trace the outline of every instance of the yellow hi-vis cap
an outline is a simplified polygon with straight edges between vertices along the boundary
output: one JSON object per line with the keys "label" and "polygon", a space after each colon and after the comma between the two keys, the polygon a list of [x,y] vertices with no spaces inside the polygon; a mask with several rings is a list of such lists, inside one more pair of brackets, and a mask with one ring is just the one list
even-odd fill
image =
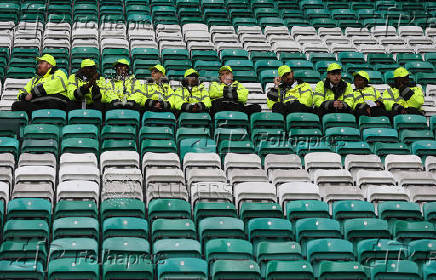
{"label": "yellow hi-vis cap", "polygon": [[226,71],[232,72],[232,68],[229,66],[222,66],[221,68],[220,66],[219,72]]}
{"label": "yellow hi-vis cap", "polygon": [[186,70],[184,76],[185,78],[193,74],[197,74],[195,75],[199,76],[199,73],[195,70],[191,68],[191,69]]}
{"label": "yellow hi-vis cap", "polygon": [[53,56],[49,54],[44,54],[43,56],[39,57],[36,58],[37,61],[45,61],[51,65],[54,66],[56,66],[56,62]]}
{"label": "yellow hi-vis cap", "polygon": [[166,71],[164,67],[162,65],[158,64],[158,65],[153,66],[148,69],[151,71],[154,69],[155,69],[160,72],[164,75],[165,75]]}
{"label": "yellow hi-vis cap", "polygon": [[394,78],[405,77],[409,75],[410,74],[404,67],[400,67],[396,69],[393,74],[394,74]]}
{"label": "yellow hi-vis cap", "polygon": [[292,71],[290,67],[287,65],[283,65],[278,68],[278,73],[279,77],[283,77],[286,73],[290,73]]}
{"label": "yellow hi-vis cap", "polygon": [[342,70],[342,68],[339,64],[335,63],[330,63],[332,64],[329,64],[327,68],[327,72],[338,70]]}
{"label": "yellow hi-vis cap", "polygon": [[96,66],[96,64],[93,60],[89,59],[86,59],[82,60],[81,64],[81,68],[87,67],[91,67]]}
{"label": "yellow hi-vis cap", "polygon": [[120,64],[126,65],[130,67],[130,62],[126,59],[119,59],[113,63],[113,66],[117,66],[115,65]]}
{"label": "yellow hi-vis cap", "polygon": [[365,71],[357,71],[359,72],[354,72],[353,74],[354,78],[355,76],[359,76],[366,79],[369,83],[370,79],[368,73]]}

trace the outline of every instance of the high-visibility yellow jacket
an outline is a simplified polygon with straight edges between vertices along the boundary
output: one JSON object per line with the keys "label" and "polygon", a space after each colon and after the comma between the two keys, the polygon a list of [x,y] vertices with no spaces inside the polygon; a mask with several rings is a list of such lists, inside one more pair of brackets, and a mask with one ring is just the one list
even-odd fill
{"label": "high-visibility yellow jacket", "polygon": [[268,91],[267,96],[267,106],[271,109],[276,102],[280,102],[284,103],[293,101],[297,100],[302,104],[308,107],[313,107],[313,93],[311,88],[308,83],[298,83],[294,88],[288,87],[282,88],[281,86],[277,89],[273,88]]}
{"label": "high-visibility yellow jacket", "polygon": [[211,100],[219,99],[222,98],[226,99],[240,102],[244,104],[247,102],[248,96],[248,91],[242,84],[237,81],[235,81],[229,86],[232,88],[232,92],[236,91],[236,95],[232,96],[223,96],[223,91],[224,89],[227,85],[223,83],[213,82],[211,84],[209,90],[209,95]]}
{"label": "high-visibility yellow jacket", "polygon": [[60,100],[59,99],[67,101],[69,100],[67,90],[67,75],[61,70],[57,70],[52,68],[43,76],[36,76],[29,81],[23,89],[19,90],[18,97],[19,100],[24,100],[25,95],[32,94],[32,101],[38,101],[54,99]]}
{"label": "high-visibility yellow jacket", "polygon": [[401,95],[399,89],[390,87],[384,91],[383,96],[383,102],[385,106],[387,111],[392,111],[393,107],[397,104],[405,108],[412,107],[420,110],[424,102],[424,95],[422,89],[419,87],[416,86],[412,87],[406,87]]}
{"label": "high-visibility yellow jacket", "polygon": [[182,110],[183,106],[187,106],[191,104],[202,103],[201,106],[205,106],[205,108],[200,108],[203,109],[211,107],[211,103],[209,95],[209,92],[205,89],[204,84],[199,84],[201,85],[195,86],[191,89],[185,87],[179,88],[175,91],[174,98],[174,106],[176,110]]}
{"label": "high-visibility yellow jacket", "polygon": [[92,104],[96,98],[99,100],[101,99],[100,87],[105,83],[105,79],[101,76],[96,82],[97,87],[92,86],[86,91],[83,87],[87,82],[86,77],[78,73],[71,75],[68,80],[67,90],[68,92],[68,96],[71,100],[76,101],[81,101],[85,98],[86,104]]}
{"label": "high-visibility yellow jacket", "polygon": [[329,81],[321,81],[317,83],[315,91],[313,94],[313,98],[314,104],[317,107],[324,106],[326,110],[332,105],[334,100],[343,101],[348,107],[353,108],[353,103],[354,99],[353,90],[351,84],[346,82],[342,80],[339,84],[335,89],[335,93],[332,89]]}
{"label": "high-visibility yellow jacket", "polygon": [[165,106],[169,106],[169,108],[164,108],[167,109],[174,109],[174,92],[173,90],[168,83],[164,83],[160,84],[156,83],[145,83],[142,87],[142,91],[144,92],[145,96],[143,100],[141,105],[145,105],[147,107],[151,107],[154,100],[155,101],[164,101]]}
{"label": "high-visibility yellow jacket", "polygon": [[107,78],[101,81],[100,90],[102,96],[100,100],[104,103],[109,103],[119,101],[123,102],[126,101],[133,101],[138,104],[143,104],[144,100],[144,94],[142,91],[142,83],[133,76],[135,75],[131,75],[123,80],[113,79],[109,79]]}
{"label": "high-visibility yellow jacket", "polygon": [[370,86],[369,86],[362,89],[358,89],[354,90],[354,97],[353,110],[361,104],[365,103],[365,101],[382,101],[382,98],[380,92],[374,88]]}

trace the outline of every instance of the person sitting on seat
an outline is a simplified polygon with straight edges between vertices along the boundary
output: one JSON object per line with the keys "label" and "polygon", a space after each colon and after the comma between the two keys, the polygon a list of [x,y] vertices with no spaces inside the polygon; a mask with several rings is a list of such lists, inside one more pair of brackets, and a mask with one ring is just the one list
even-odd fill
{"label": "person sitting on seat", "polygon": [[353,94],[353,90],[351,84],[346,82],[342,80],[342,68],[339,64],[335,63],[331,63],[327,69],[327,78],[323,81],[318,82],[316,86],[315,93],[313,94],[314,104],[317,109],[321,119],[323,115],[329,113],[350,113],[353,106],[354,97]]}
{"label": "person sitting on seat", "polygon": [[162,65],[156,65],[150,68],[151,72],[151,77],[143,86],[143,91],[145,94],[145,98],[143,102],[146,111],[161,112],[171,112],[174,107],[174,90],[170,87],[168,79],[165,75],[166,71]]}
{"label": "person sitting on seat", "polygon": [[126,59],[119,59],[112,63],[117,75],[113,78],[107,78],[102,81],[100,86],[101,100],[105,105],[105,110],[120,109],[129,109],[141,111],[141,106],[144,96],[142,89],[142,85],[140,81],[136,79],[134,75],[129,73],[130,67],[130,62]]}
{"label": "person sitting on seat", "polygon": [[272,112],[277,112],[282,114],[285,116],[290,113],[299,112],[312,112],[312,107],[313,103],[312,96],[312,90],[309,84],[294,79],[294,73],[290,67],[286,65],[283,65],[278,68],[279,77],[274,78],[274,88],[270,89],[267,95],[268,100],[267,101],[268,108],[272,109]]}
{"label": "person sitting on seat", "polygon": [[388,114],[382,101],[381,93],[373,87],[369,85],[370,78],[367,72],[363,71],[359,71],[354,73],[353,72],[355,86],[353,108],[356,117],[364,116],[375,117],[383,116],[387,116]]}
{"label": "person sitting on seat", "polygon": [[390,113],[391,111],[391,116],[402,114],[414,114],[423,115],[421,108],[424,102],[424,95],[422,89],[415,84],[409,77],[410,73],[403,67],[398,67],[394,72],[394,82],[388,89],[384,91],[383,96],[383,101],[386,108]]}
{"label": "person sitting on seat", "polygon": [[66,85],[67,83],[67,77],[65,73],[56,67],[56,62],[53,56],[49,54],[45,54],[41,57],[36,58],[38,63],[36,76],[27,83],[23,89],[19,90],[18,96],[18,100],[12,104],[12,111],[26,111],[30,118],[33,111],[41,109],[58,109],[66,111],[67,109],[67,105],[70,100],[68,97]]}
{"label": "person sitting on seat", "polygon": [[234,81],[234,77],[230,66],[222,66],[219,70],[219,82],[212,82],[210,86],[209,93],[210,98],[212,103],[211,112],[212,117],[216,112],[225,111],[239,111],[244,112],[249,115],[253,113],[261,111],[261,107],[257,104],[245,105],[247,101],[249,91],[238,81]]}
{"label": "person sitting on seat", "polygon": [[184,79],[182,82],[182,87],[177,89],[174,96],[174,101],[175,109],[182,112],[199,113],[203,112],[207,112],[211,105],[211,103],[208,92],[205,88],[204,84],[199,82],[199,74],[196,70],[192,69],[187,69],[184,75]]}
{"label": "person sitting on seat", "polygon": [[73,101],[68,105],[68,110],[79,109],[93,109],[97,110],[104,111],[104,106],[101,102],[100,84],[104,83],[104,79],[100,75],[97,70],[96,64],[93,60],[89,59],[84,59],[81,63],[81,67],[76,73],[71,75],[68,80],[67,90],[69,98]]}

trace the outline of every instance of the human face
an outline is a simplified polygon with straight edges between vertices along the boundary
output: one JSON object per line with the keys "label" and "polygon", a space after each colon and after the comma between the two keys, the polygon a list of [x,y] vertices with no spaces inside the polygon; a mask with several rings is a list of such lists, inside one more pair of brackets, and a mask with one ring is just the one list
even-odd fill
{"label": "human face", "polygon": [[358,75],[354,77],[354,84],[356,88],[357,89],[361,89],[365,88],[366,84],[366,79],[365,79],[362,77]]}
{"label": "human face", "polygon": [[151,74],[151,78],[152,76],[153,81],[158,82],[159,82],[162,77],[163,77],[163,73],[159,71],[156,69],[152,69]]}
{"label": "human face", "polygon": [[233,73],[229,71],[222,71],[220,74],[220,81],[225,84],[228,85],[232,84],[233,82]]}
{"label": "human face", "polygon": [[94,66],[90,66],[88,67],[84,67],[82,68],[82,72],[87,78],[91,78],[96,72],[96,67]]}
{"label": "human face", "polygon": [[186,76],[188,86],[193,87],[198,85],[198,76],[188,76],[187,78]]}
{"label": "human face", "polygon": [[339,84],[339,83],[341,80],[341,72],[339,71],[332,71],[327,73],[327,77],[332,84],[335,85]]}
{"label": "human face", "polygon": [[292,85],[294,82],[294,74],[291,70],[291,72],[284,74],[281,79],[282,83]]}
{"label": "human face", "polygon": [[116,67],[116,72],[118,76],[126,76],[128,75],[129,67],[129,66],[122,64],[117,64]]}
{"label": "human face", "polygon": [[47,72],[53,67],[48,62],[40,60],[38,63],[37,69],[37,73],[38,75],[43,76],[47,74]]}

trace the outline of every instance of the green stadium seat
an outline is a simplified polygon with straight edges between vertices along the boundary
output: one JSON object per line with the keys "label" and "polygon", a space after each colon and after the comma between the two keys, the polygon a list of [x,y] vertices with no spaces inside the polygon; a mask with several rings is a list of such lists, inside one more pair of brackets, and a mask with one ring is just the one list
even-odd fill
{"label": "green stadium seat", "polygon": [[179,199],[166,199],[160,198],[162,199],[155,199],[150,202],[148,208],[148,218],[150,222],[156,219],[191,219],[191,208],[189,203],[183,200]]}
{"label": "green stadium seat", "polygon": [[291,222],[288,220],[277,218],[256,218],[248,221],[247,226],[248,240],[254,244],[257,244],[262,241],[285,241],[292,240],[293,235]]}
{"label": "green stadium seat", "polygon": [[252,260],[217,260],[214,264],[211,272],[210,270],[210,275],[215,279],[243,279],[260,280],[261,278],[260,269],[257,263]]}
{"label": "green stadium seat", "polygon": [[332,147],[330,145],[327,141],[313,141],[309,142],[305,141],[299,141],[294,148],[294,149],[299,157],[302,158],[308,153],[315,152],[330,152],[332,151]]}
{"label": "green stadium seat", "polygon": [[406,155],[410,154],[410,151],[409,146],[403,143],[388,143],[376,142],[373,147],[373,151],[377,156],[382,157],[383,157],[389,154],[395,154],[399,155],[403,154]]}
{"label": "green stadium seat", "polygon": [[14,127],[14,126],[19,125],[21,131],[28,123],[28,118],[27,114],[23,111],[0,111],[0,122],[2,125],[2,129],[1,127],[0,132],[1,136],[6,136],[10,135],[10,130],[5,127],[8,124],[13,124],[13,132],[14,136],[16,136],[16,127]]}
{"label": "green stadium seat", "polygon": [[40,242],[48,241],[49,235],[49,227],[46,220],[14,220],[10,219],[4,224],[2,237],[4,241],[11,240],[11,241],[18,240],[36,240]]}
{"label": "green stadium seat", "polygon": [[198,241],[190,239],[163,239],[153,242],[153,253],[157,261],[168,259],[177,258],[196,258],[201,259],[202,252],[200,243]]}
{"label": "green stadium seat", "polygon": [[333,60],[328,60],[323,58],[323,59],[313,63],[315,63],[315,70],[319,72],[324,75],[326,73],[328,65],[329,65],[336,62],[336,58],[331,59]]}
{"label": "green stadium seat", "polygon": [[162,261],[158,263],[157,268],[157,280],[172,279],[183,278],[204,280],[208,279],[208,267],[207,262],[201,259],[195,258],[171,258]]}
{"label": "green stadium seat", "polygon": [[296,141],[309,139],[310,140],[314,139],[318,139],[322,137],[323,135],[320,129],[317,129],[310,128],[306,129],[290,129],[288,133],[289,133],[289,140],[290,138],[291,142]]}
{"label": "green stadium seat", "polygon": [[378,117],[359,116],[359,127],[361,131],[362,131],[367,128],[391,128],[391,126],[389,118],[384,116]]}
{"label": "green stadium seat", "polygon": [[266,112],[256,112],[258,113],[253,113],[250,117],[250,122],[251,130],[259,128],[270,128],[283,129],[285,124],[283,115],[279,114],[280,113]]}
{"label": "green stadium seat", "polygon": [[100,216],[102,221],[108,218],[113,217],[136,217],[144,219],[145,217],[145,204],[141,201],[136,199],[128,198],[110,198],[112,199],[107,199],[101,202],[100,209]]}
{"label": "green stadium seat", "polygon": [[115,110],[110,110],[106,112],[105,124],[110,125],[131,125],[137,127],[139,127],[139,122],[140,116],[139,112],[132,110],[119,109]]}
{"label": "green stadium seat", "polygon": [[281,136],[277,136],[279,137],[272,138],[272,141],[264,141],[262,140],[257,144],[254,142],[256,146],[255,151],[261,158],[262,160],[262,165],[264,162],[265,157],[269,154],[291,154],[293,153],[293,149],[291,145],[287,142],[284,141],[280,141],[280,139],[284,139],[284,132],[282,132]]}
{"label": "green stadium seat", "polygon": [[344,240],[340,239],[326,238],[321,239],[310,240],[307,244],[307,260],[311,262],[314,269],[315,275],[319,275],[319,268],[320,264],[324,261],[337,261],[337,260],[349,262],[354,260],[353,246],[351,242]]}
{"label": "green stadium seat", "polygon": [[[141,128],[139,135],[139,141],[141,142],[146,139],[157,140],[173,140],[174,138],[173,130],[168,127],[164,127],[152,126],[154,127],[149,126],[145,126]],[[134,140],[135,138],[135,134],[133,138]]]}
{"label": "green stadium seat", "polygon": [[361,141],[352,142],[346,141],[340,141],[336,143],[335,152],[342,156],[343,160],[346,155],[351,154],[363,155],[367,155],[372,153],[371,148],[368,143]]}
{"label": "green stadium seat", "polygon": [[89,201],[84,200],[82,201],[76,201],[66,200],[62,199],[56,203],[53,215],[53,219],[57,219],[67,217],[83,217],[98,218],[98,213],[97,206],[96,202],[91,200]]}
{"label": "green stadium seat", "polygon": [[58,126],[50,124],[31,124],[26,126],[25,125],[23,135],[24,139],[43,139],[45,140],[50,139],[54,140],[59,141],[60,135],[60,130]]}
{"label": "green stadium seat", "polygon": [[46,279],[43,264],[40,262],[35,261],[30,263],[28,260],[16,260],[11,262],[10,260],[0,260],[0,272],[3,277],[10,279],[36,279],[41,280]]}
{"label": "green stadium seat", "polygon": [[[421,54],[405,53],[399,53],[396,58],[397,62],[401,65],[403,65],[409,62],[418,62],[422,61],[422,56]],[[426,61],[428,61],[427,58]]]}
{"label": "green stadium seat", "polygon": [[432,131],[428,130],[413,130],[405,129],[401,131],[400,132],[400,141],[404,143],[409,145],[414,142],[419,141],[429,141],[434,140],[434,135]]}
{"label": "green stadium seat", "polygon": [[52,211],[52,206],[49,200],[44,199],[40,198],[16,198],[9,201],[8,205],[7,214],[7,220],[14,219],[38,219],[45,220],[50,223]]}
{"label": "green stadium seat", "polygon": [[228,153],[241,153],[246,154],[246,153],[250,154],[255,152],[253,144],[251,141],[234,141],[224,140],[220,142],[217,148],[217,151],[221,158],[224,159],[224,156]]}
{"label": "green stadium seat", "polygon": [[426,221],[410,222],[412,221],[396,221],[394,224],[392,229],[394,238],[401,242],[410,243],[411,241],[423,239],[435,239],[435,231],[434,224]]}
{"label": "green stadium seat", "polygon": [[102,234],[103,240],[107,238],[114,237],[129,237],[148,238],[148,222],[144,219],[133,217],[111,217],[113,218],[108,218],[103,221],[102,228]]}
{"label": "green stadium seat", "polygon": [[381,73],[382,72],[376,71],[367,71],[368,75],[370,76],[370,80],[372,84],[382,84],[384,83],[384,79]]}
{"label": "green stadium seat", "polygon": [[417,115],[398,115],[393,118],[394,128],[400,131],[403,129],[415,129],[413,130],[420,129],[428,129],[426,117]]}
{"label": "green stadium seat", "polygon": [[349,241],[353,243],[356,251],[356,247],[358,242],[365,239],[376,238],[380,238],[389,239],[391,235],[390,234],[387,221],[379,219],[373,218],[359,218],[355,219],[351,219],[344,221],[343,229],[344,233],[344,238]]}
{"label": "green stadium seat", "polygon": [[410,71],[414,73],[433,73],[434,71],[434,65],[429,62],[418,62],[412,61],[414,62],[410,62],[406,63],[404,67]]}
{"label": "green stadium seat", "polygon": [[294,73],[294,77],[295,79],[299,79],[304,82],[309,83],[317,83],[321,78],[320,73],[314,70],[304,70],[302,71],[295,71]]}
{"label": "green stadium seat", "polygon": [[37,262],[41,263],[45,268],[47,257],[47,250],[44,242],[28,240],[21,241],[17,240],[12,241],[5,241],[1,244],[0,249],[0,256],[2,260],[8,260],[12,263],[18,260],[30,262]]}
{"label": "green stadium seat", "polygon": [[350,127],[355,128],[356,126],[356,120],[354,116],[355,115],[344,113],[331,113],[323,116],[322,120],[322,124],[325,132],[328,128],[335,127]]}
{"label": "green stadium seat", "polygon": [[220,58],[223,64],[227,64],[225,63],[229,60],[247,60],[249,59],[249,55],[248,51],[239,49],[223,49],[220,53]]}
{"label": "green stadium seat", "polygon": [[[335,220],[330,219],[326,218],[304,218],[296,221],[295,226],[295,231],[296,241],[299,242],[302,248],[303,255],[306,256],[306,252],[307,244],[311,240],[323,238],[341,238],[341,231],[339,222]],[[307,255],[308,259],[311,256]]]}
{"label": "green stadium seat", "polygon": [[263,70],[258,74],[259,80],[262,85],[262,86],[264,89],[267,83],[272,83],[274,79],[274,78],[278,76],[278,73],[277,69],[269,69],[267,70]]}
{"label": "green stadium seat", "polygon": [[86,254],[90,261],[96,261],[99,254],[98,245],[98,241],[92,238],[78,237],[73,238],[59,238],[55,239],[51,242],[50,247],[49,262],[50,262],[56,259],[65,258],[72,258],[76,257],[83,252],[82,254]]}
{"label": "green stadium seat", "polygon": [[148,259],[151,253],[149,244],[147,240],[142,238],[132,237],[111,237],[104,240],[102,244],[102,256],[103,260],[108,261],[113,261],[114,258],[127,260],[132,258],[141,259]]}
{"label": "green stadium seat", "polygon": [[186,219],[157,219],[152,222],[151,240],[154,242],[161,239],[196,239],[196,233],[195,224],[192,220]]}
{"label": "green stadium seat", "polygon": [[180,149],[180,142],[185,139],[193,139],[193,138],[197,139],[197,140],[202,138],[206,139],[210,138],[210,129],[206,128],[198,127],[200,128],[192,128],[182,127],[178,129],[177,128],[176,138],[176,142],[179,149]]}
{"label": "green stadium seat", "polygon": [[422,141],[417,141],[413,143],[412,142],[411,149],[412,153],[421,157],[422,160],[424,161],[427,156],[432,156],[436,155],[436,141],[420,140]]}
{"label": "green stadium seat", "polygon": [[296,242],[286,241],[279,242],[275,241],[263,241],[258,243],[254,248],[254,252],[256,259],[260,266],[261,270],[262,277],[265,277],[267,264],[271,261],[278,260],[285,261],[289,261],[302,260],[301,249],[300,245]]}
{"label": "green stadium seat", "polygon": [[21,153],[37,153],[35,154],[44,153],[49,153],[54,154],[56,158],[58,154],[58,142],[52,139],[42,140],[24,139],[22,142],[21,149]]}
{"label": "green stadium seat", "polygon": [[[199,60],[210,61],[219,61],[219,58],[217,52],[213,50],[192,50],[191,53],[191,59],[195,61]],[[214,0],[210,0],[212,1],[219,2],[215,0]]]}
{"label": "green stadium seat", "polygon": [[265,276],[267,280],[280,279],[292,279],[292,278],[296,279],[300,278],[301,279],[314,279],[314,274],[313,269],[310,262],[304,260],[290,261],[272,260],[267,263],[266,269]]}
{"label": "green stadium seat", "polygon": [[75,138],[84,138],[99,139],[99,130],[97,126],[90,124],[74,124],[70,125],[65,125],[62,129],[62,139]]}
{"label": "green stadium seat", "polygon": [[231,141],[245,141],[249,140],[249,135],[246,129],[240,128],[223,128],[219,127],[221,128],[216,128],[215,131],[214,139],[218,144],[219,145],[222,141],[226,140]]}
{"label": "green stadium seat", "polygon": [[61,153],[93,153],[98,156],[99,154],[99,141],[95,139],[83,138],[70,138],[63,140],[61,144]]}
{"label": "green stadium seat", "polygon": [[211,124],[211,118],[209,114],[205,113],[188,113],[184,112],[182,113],[181,113],[178,119],[178,127],[202,127],[209,128]]}
{"label": "green stadium seat", "polygon": [[153,265],[151,260],[144,260],[143,258],[139,258],[138,260],[133,262],[129,262],[128,269],[126,269],[126,264],[110,261],[103,263],[102,268],[102,273],[103,279],[115,279],[118,277],[122,277],[128,279],[142,279],[153,280]]}
{"label": "green stadium seat", "polygon": [[[371,71],[374,69],[373,66],[367,63],[358,63],[360,64],[352,63],[347,63],[344,68],[346,72],[351,73],[353,73],[359,71]],[[372,80],[371,81],[372,83]]]}
{"label": "green stadium seat", "polygon": [[364,266],[356,262],[350,261],[342,262],[344,261],[322,261],[319,266],[319,280],[333,279],[338,277],[342,277],[350,279],[367,279],[367,277]]}
{"label": "green stadium seat", "polygon": [[99,279],[100,275],[98,262],[94,262],[82,257],[76,258],[73,257],[69,258],[63,258],[50,261],[48,268],[48,280],[71,278],[76,279],[90,279],[95,280]]}
{"label": "green stadium seat", "polygon": [[251,58],[254,62],[254,66],[255,70],[258,75],[262,72],[260,71],[268,70],[272,70],[276,69],[282,65],[284,64],[276,58],[274,53],[274,57],[272,58],[266,58],[262,57],[258,58],[257,57],[253,57],[253,54],[251,54]]}
{"label": "green stadium seat", "polygon": [[253,248],[251,243],[245,240],[237,239],[224,238],[222,239],[214,239],[207,242],[204,247],[205,255],[206,259],[209,263],[209,267],[213,269],[214,263],[218,260],[223,260],[221,259],[230,260],[242,260],[253,259]]}
{"label": "green stadium seat", "polygon": [[71,237],[87,237],[92,238],[98,240],[99,238],[99,225],[98,220],[88,217],[68,217],[64,218],[60,218],[53,221],[53,239]]}
{"label": "green stadium seat", "polygon": [[376,64],[380,63],[381,64],[395,64],[395,61],[393,57],[393,54],[372,53],[369,53],[367,56],[367,62],[368,62],[373,65]]}
{"label": "green stadium seat", "polygon": [[285,63],[283,64],[290,66],[292,70],[296,71],[305,70],[314,70],[314,66],[312,62],[305,60],[288,60],[283,62]]}
{"label": "green stadium seat", "polygon": [[146,152],[165,153],[177,153],[177,148],[176,144],[174,140],[158,140],[146,139],[141,142],[141,158]]}
{"label": "green stadium seat", "polygon": [[179,144],[180,146],[180,158],[183,159],[186,153],[190,152],[197,153],[215,153],[216,151],[216,143],[214,140],[205,138],[188,138],[190,139],[185,139],[181,140]]}
{"label": "green stadium seat", "polygon": [[385,142],[394,143],[398,142],[398,134],[397,130],[390,128],[368,128],[363,130],[362,135],[363,140],[369,143],[380,142]]}
{"label": "green stadium seat", "polygon": [[317,115],[310,113],[292,113],[287,115],[286,120],[286,130],[289,132],[291,128],[316,128],[321,128],[321,126],[319,118]]}
{"label": "green stadium seat", "polygon": [[101,151],[102,153],[108,151],[138,151],[136,143],[136,141],[131,139],[107,139],[102,142],[101,147]]}
{"label": "green stadium seat", "polygon": [[436,84],[436,77],[435,73],[424,73],[418,72],[420,73],[416,73],[416,82],[419,84],[427,85],[428,84]]}
{"label": "green stadium seat", "polygon": [[97,126],[98,127],[100,127],[102,123],[102,114],[100,111],[87,109],[89,110],[73,110],[68,113],[68,124],[93,124]]}
{"label": "green stadium seat", "polygon": [[382,261],[391,260],[399,260],[406,259],[408,255],[408,245],[393,240],[387,239],[380,239],[376,238],[374,239],[367,239],[360,241],[357,245],[357,250],[356,254],[360,263],[370,264],[377,260],[384,260]]}
{"label": "green stadium seat", "polygon": [[350,63],[363,64],[365,63],[365,59],[363,54],[362,53],[354,52],[341,52],[339,53],[338,54],[338,60],[343,64]]}
{"label": "green stadium seat", "polygon": [[344,200],[340,201],[335,201],[332,206],[332,218],[339,221],[354,219],[361,218],[369,219],[376,218],[376,215],[374,207],[372,203],[366,201],[354,200]]}
{"label": "green stadium seat", "polygon": [[436,271],[435,266],[436,268],[436,262],[432,261],[428,261],[428,262],[422,265],[422,271],[423,279],[426,280],[434,279],[434,278],[436,275]]}
{"label": "green stadium seat", "polygon": [[429,203],[425,203],[422,207],[422,209],[424,216],[425,220],[434,223],[436,220],[436,202],[427,202]]}
{"label": "green stadium seat", "polygon": [[9,137],[0,137],[0,152],[3,153],[10,153],[14,155],[15,159],[18,159],[19,149],[19,142],[17,139]]}
{"label": "green stadium seat", "polygon": [[321,201],[315,200],[294,200],[296,201],[291,201],[286,204],[286,216],[293,224],[296,220],[308,218],[330,218],[329,211],[329,207],[327,203]]}
{"label": "green stadium seat", "polygon": [[436,240],[432,239],[420,239],[418,240],[409,242],[409,246],[410,246],[413,253],[410,257],[410,260],[415,262],[419,265],[422,266],[424,263],[428,261],[428,257],[431,253],[433,249],[436,244]]}
{"label": "green stadium seat", "polygon": [[417,264],[411,261],[403,260],[389,260],[385,261],[377,260],[371,268],[371,279],[389,279],[387,278],[402,280],[406,280],[421,279]]}
{"label": "green stadium seat", "polygon": [[174,131],[175,129],[176,120],[174,114],[169,112],[150,112],[148,111],[143,114],[142,120],[141,122],[143,126],[166,126],[172,128]]}
{"label": "green stadium seat", "polygon": [[199,221],[198,229],[199,239],[202,244],[206,244],[210,240],[218,238],[228,238],[245,239],[244,225],[243,221],[235,218],[229,217],[208,217],[210,218],[205,218]]}
{"label": "green stadium seat", "polygon": [[419,205],[417,203],[401,201],[384,201],[377,205],[377,209],[378,217],[385,220],[397,219],[406,220],[404,219],[411,220],[422,220],[423,218]]}
{"label": "green stadium seat", "polygon": [[347,127],[330,127],[332,128],[327,128],[325,131],[325,135],[331,143],[335,143],[338,141],[360,141],[360,133],[358,129],[357,128]]}
{"label": "green stadium seat", "polygon": [[[401,66],[398,64],[375,64],[373,68],[375,70],[381,72],[393,71],[399,67]],[[382,76],[382,82],[384,82],[384,76]]]}
{"label": "green stadium seat", "polygon": [[148,60],[159,60],[159,51],[158,49],[148,48],[133,48],[131,51],[131,53],[132,59],[136,61],[137,59]]}
{"label": "green stadium seat", "polygon": [[194,213],[195,221],[197,225],[202,219],[210,217],[228,217],[237,218],[236,208],[234,204],[229,202],[204,202],[200,201],[195,204],[194,209]]}

